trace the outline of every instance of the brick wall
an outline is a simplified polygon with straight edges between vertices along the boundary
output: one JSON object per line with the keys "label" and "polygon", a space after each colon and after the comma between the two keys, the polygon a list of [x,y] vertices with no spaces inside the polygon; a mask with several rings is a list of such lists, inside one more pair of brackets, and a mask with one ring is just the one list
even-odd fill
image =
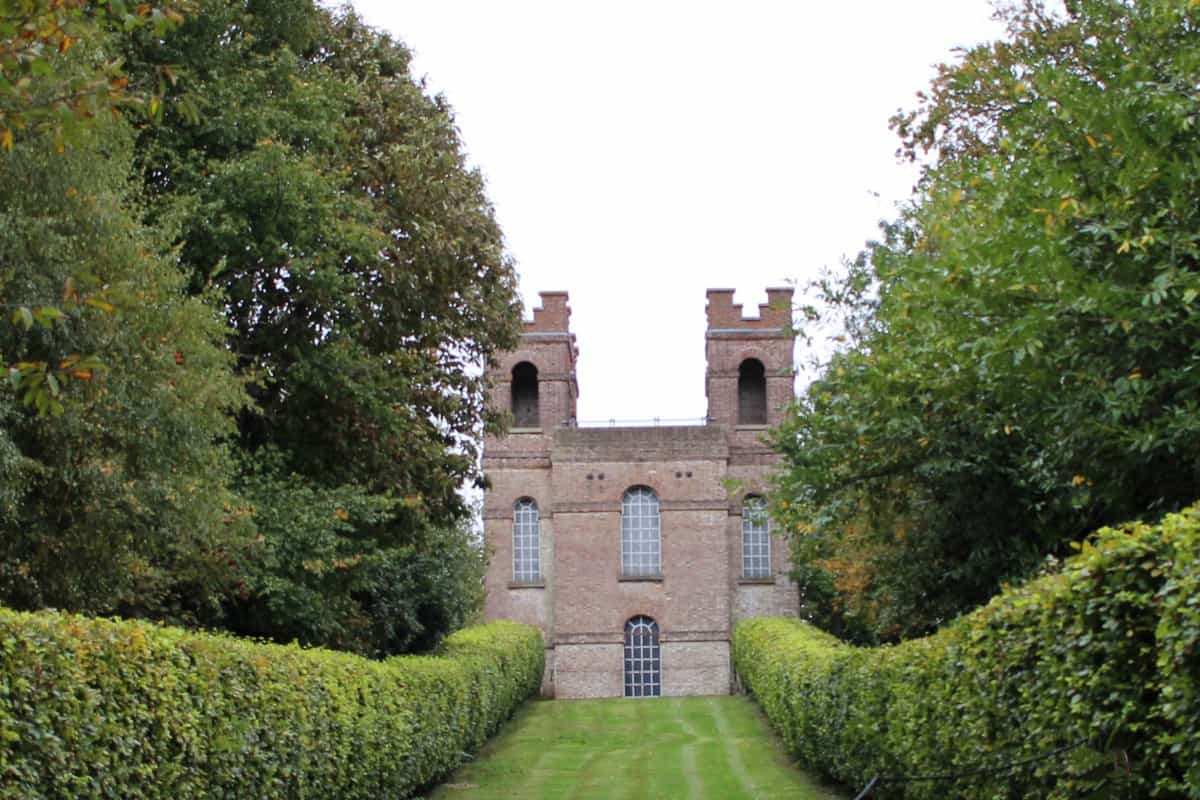
{"label": "brick wall", "polygon": [[[553,642],[553,608],[555,523],[552,513],[552,498],[549,469],[501,468],[488,471],[493,487],[485,494],[484,515],[484,532],[490,558],[485,580],[486,595],[484,612],[487,619],[507,619],[539,626],[547,642]],[[537,503],[540,519],[540,561],[543,578],[542,586],[513,587],[513,506],[521,498],[531,498]]]}
{"label": "brick wall", "polygon": [[744,313],[742,305],[733,303],[734,289],[709,289],[706,293],[707,300],[706,309],[708,328],[712,330],[733,329],[770,330],[791,326],[793,289],[789,287],[773,287],[767,289],[768,303],[757,306],[757,315]]}
{"label": "brick wall", "polygon": [[662,690],[664,696],[685,696],[730,694],[731,687],[730,645],[728,639],[711,641],[695,642],[678,642],[664,641],[661,646],[662,652]]}
{"label": "brick wall", "polygon": [[727,512],[723,509],[662,512],[662,576],[660,580],[630,580],[621,578],[620,513],[596,511],[555,515],[556,584],[554,606],[556,638],[604,635],[613,631],[623,631],[625,621],[642,613],[655,619],[664,631],[709,633],[720,636],[729,636],[730,595],[719,588],[728,585],[728,545],[724,530]]}
{"label": "brick wall", "polygon": [[[797,613],[796,587],[787,579],[787,549],[782,539],[772,538],[773,580],[748,582],[741,579],[741,501],[746,491],[761,492],[777,458],[763,439],[767,426],[737,426],[737,374],[744,358],[759,358],[766,370],[769,424],[776,424],[792,394],[792,338],[789,333],[791,290],[771,289],[757,317],[745,318],[728,290],[709,291],[707,340],[710,425],[693,427],[579,429],[572,427],[577,396],[574,337],[569,330],[570,311],[565,293],[544,293],[518,349],[502,355],[490,376],[495,384],[491,402],[505,409],[511,400],[511,370],[525,360],[538,367],[540,426],[485,441],[484,468],[491,485],[484,502],[485,534],[492,558],[485,582],[487,618],[510,618],[538,625],[548,637],[548,669],[545,689],[561,697],[602,697],[623,695],[623,630],[628,619],[643,614],[657,621],[661,636],[664,695],[727,693],[730,687],[729,640],[732,622],[749,615]],[[621,574],[621,500],[625,492],[636,485],[652,488],[660,503],[662,575],[654,579],[625,580]],[[542,586],[512,586],[512,506],[523,496],[537,501],[541,522]]]}
{"label": "brick wall", "polygon": [[742,572],[742,504],[746,495],[766,495],[768,488],[766,476],[778,460],[772,452],[761,464],[730,464],[727,477],[738,487],[730,509],[727,532],[730,543],[730,590],[732,598],[732,625],[745,618],[764,616],[795,616],[798,612],[798,589],[790,577],[790,554],[787,540],[773,532],[770,537],[771,575],[769,579],[745,579]]}
{"label": "brick wall", "polygon": [[558,644],[555,648],[555,665],[554,676],[555,696],[567,698],[587,698],[618,697],[623,695],[623,645],[619,642],[601,644]]}
{"label": "brick wall", "polygon": [[528,334],[558,332],[564,333],[569,332],[570,309],[568,293],[564,291],[543,291],[539,293],[542,305],[533,309],[532,321],[523,323],[523,333]]}

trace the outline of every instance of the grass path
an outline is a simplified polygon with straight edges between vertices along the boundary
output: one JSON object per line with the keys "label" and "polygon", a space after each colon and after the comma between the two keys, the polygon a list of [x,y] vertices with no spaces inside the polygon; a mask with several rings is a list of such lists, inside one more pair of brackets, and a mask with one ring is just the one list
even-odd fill
{"label": "grass path", "polygon": [[499,735],[480,752],[476,759],[457,771],[431,795],[432,800],[775,800],[836,800],[845,797],[792,767],[757,708],[746,697],[696,697],[625,700],[537,701],[525,705]]}

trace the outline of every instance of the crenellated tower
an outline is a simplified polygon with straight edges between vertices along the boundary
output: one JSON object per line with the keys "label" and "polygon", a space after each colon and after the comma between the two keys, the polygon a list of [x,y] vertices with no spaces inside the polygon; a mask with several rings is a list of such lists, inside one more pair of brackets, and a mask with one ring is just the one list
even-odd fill
{"label": "crenellated tower", "polygon": [[744,316],[742,306],[733,302],[734,289],[711,289],[707,290],[706,373],[706,389],[709,423],[726,425],[735,434],[735,439],[755,440],[757,436],[737,437],[736,431],[758,431],[782,422],[784,408],[793,400],[794,373],[793,368],[794,332],[792,328],[792,287],[767,289],[768,303],[759,305],[757,316]]}
{"label": "crenellated tower", "polygon": [[492,407],[512,411],[514,432],[541,432],[548,435],[556,428],[575,421],[578,390],[575,368],[577,353],[574,334],[570,330],[570,310],[567,291],[546,291],[540,293],[541,306],[534,309],[532,322],[524,322],[520,343],[516,350],[501,354],[497,366],[488,372],[493,386]]}
{"label": "crenellated tower", "polygon": [[[575,337],[570,328],[570,309],[566,291],[540,292],[541,306],[534,309],[532,321],[525,322],[517,349],[499,354],[497,364],[487,372],[492,383],[491,408],[512,413],[512,427],[504,437],[488,437],[484,444],[483,467],[489,483],[483,510],[485,537],[489,547],[491,566],[485,578],[486,599],[485,614],[489,619],[512,619],[540,627],[546,640],[548,664],[553,665],[555,560],[555,527],[552,455],[556,433],[575,423],[578,393]],[[552,670],[547,670],[546,691],[553,691]]]}

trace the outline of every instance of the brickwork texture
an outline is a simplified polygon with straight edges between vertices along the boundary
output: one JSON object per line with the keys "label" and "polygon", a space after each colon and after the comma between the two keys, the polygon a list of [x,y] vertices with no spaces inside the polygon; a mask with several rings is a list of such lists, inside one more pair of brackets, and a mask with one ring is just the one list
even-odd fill
{"label": "brickwork texture", "polygon": [[[485,441],[484,468],[490,484],[485,496],[484,529],[490,554],[485,611],[487,619],[512,619],[541,627],[548,647],[544,693],[569,698],[622,696],[626,686],[626,625],[635,618],[650,618],[657,628],[657,670],[638,679],[657,682],[655,693],[670,696],[729,693],[731,685],[729,642],[733,624],[744,617],[796,614],[798,593],[789,578],[786,540],[770,537],[770,576],[749,579],[742,575],[742,505],[747,496],[762,494],[776,457],[762,438],[769,427],[778,423],[793,394],[791,289],[768,289],[768,302],[749,318],[733,300],[733,290],[715,289],[707,291],[706,372],[708,422],[701,426],[579,429],[575,424],[578,389],[574,367],[578,356],[566,292],[544,292],[516,350],[501,355],[491,373],[493,406],[511,410],[513,369],[528,363],[537,369],[537,422]],[[655,575],[625,576],[622,569],[622,497],[634,486],[653,490],[659,509],[661,570]],[[513,507],[521,500],[538,504],[540,580],[513,582]],[[767,406],[766,425],[738,425],[739,371],[747,358],[761,362]]]}

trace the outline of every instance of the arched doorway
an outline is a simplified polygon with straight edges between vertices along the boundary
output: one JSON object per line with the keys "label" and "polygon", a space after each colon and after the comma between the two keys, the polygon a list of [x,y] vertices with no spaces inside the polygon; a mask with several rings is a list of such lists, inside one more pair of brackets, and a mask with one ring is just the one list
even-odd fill
{"label": "arched doorway", "polygon": [[661,695],[661,660],[658,625],[651,617],[640,615],[629,619],[625,625],[624,642],[624,696],[629,697],[656,697]]}

